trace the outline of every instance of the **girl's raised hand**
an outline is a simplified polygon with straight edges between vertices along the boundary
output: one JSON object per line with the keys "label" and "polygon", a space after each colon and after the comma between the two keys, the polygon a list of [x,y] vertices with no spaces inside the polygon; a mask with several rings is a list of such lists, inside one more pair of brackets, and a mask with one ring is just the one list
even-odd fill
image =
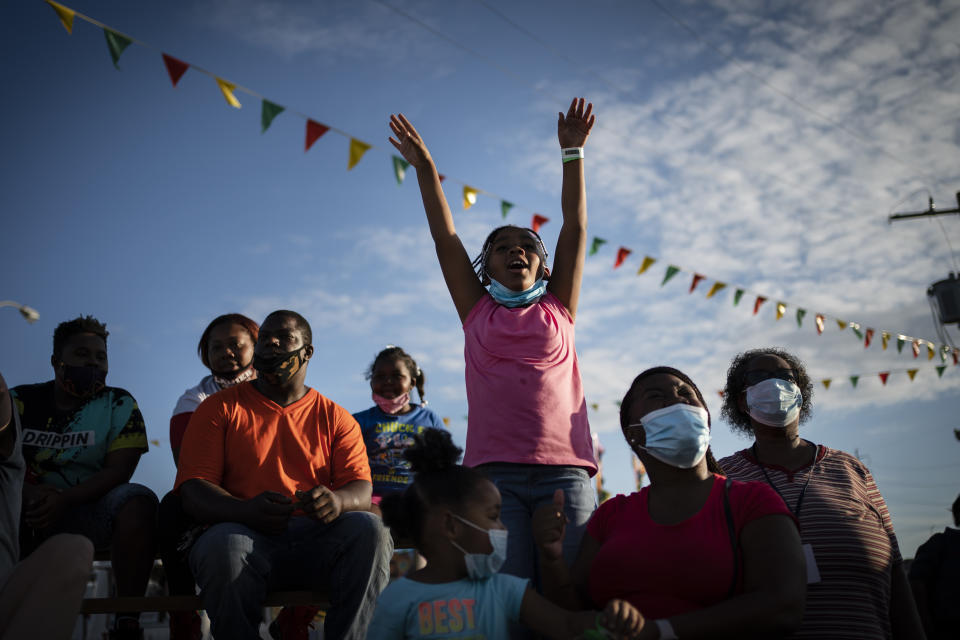
{"label": "girl's raised hand", "polygon": [[638,609],[626,601],[613,599],[607,604],[602,614],[602,625],[615,637],[629,640],[639,638],[645,624],[645,619]]}
{"label": "girl's raised hand", "polygon": [[595,117],[592,113],[592,103],[585,103],[585,98],[574,98],[565,117],[561,111],[558,115],[558,137],[561,148],[583,147],[595,122]]}
{"label": "girl's raised hand", "polygon": [[405,160],[417,169],[429,165],[432,161],[430,154],[415,128],[402,113],[397,115],[391,114],[389,125],[395,136],[389,138],[390,143],[398,150]]}

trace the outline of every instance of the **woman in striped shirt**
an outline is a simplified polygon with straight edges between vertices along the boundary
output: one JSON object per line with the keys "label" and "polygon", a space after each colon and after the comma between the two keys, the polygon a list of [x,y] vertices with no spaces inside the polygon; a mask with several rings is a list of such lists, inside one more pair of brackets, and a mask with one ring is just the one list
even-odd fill
{"label": "woman in striped shirt", "polygon": [[923,638],[923,632],[903,568],[899,548],[886,505],[868,469],[854,456],[801,438],[798,425],[810,417],[813,386],[800,359],[779,348],[764,348],[738,354],[728,370],[722,413],[735,432],[755,438],[752,446],[719,461],[727,476],[738,480],[765,482],[778,492],[797,519],[807,562],[807,597],[802,625],[793,637],[842,639]]}

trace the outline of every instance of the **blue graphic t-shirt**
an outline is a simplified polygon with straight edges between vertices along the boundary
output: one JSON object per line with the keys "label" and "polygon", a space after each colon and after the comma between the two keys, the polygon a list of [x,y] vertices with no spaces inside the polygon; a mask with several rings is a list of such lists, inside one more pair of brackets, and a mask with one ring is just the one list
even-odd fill
{"label": "blue graphic t-shirt", "polygon": [[106,387],[73,412],[61,412],[57,410],[54,398],[54,381],[46,383],[16,386],[11,391],[22,426],[22,449],[26,464],[26,481],[35,483],[52,485],[64,489],[74,486],[103,469],[106,455],[117,450],[131,448],[146,452],[148,448],[144,420],[134,398],[126,391],[120,388]]}
{"label": "blue graphic t-shirt", "polygon": [[413,480],[409,462],[404,459],[402,454],[405,449],[413,443],[411,435],[420,433],[427,428],[444,428],[442,421],[435,412],[420,405],[413,405],[413,409],[410,413],[399,415],[386,414],[377,406],[355,414],[354,417],[360,425],[368,455],[371,470],[374,496],[380,496],[403,490]]}
{"label": "blue graphic t-shirt", "polygon": [[465,579],[450,583],[428,584],[402,577],[391,583],[380,595],[367,636],[368,640],[395,640],[408,638],[498,640],[509,637],[509,622],[518,622],[524,594],[528,584],[528,580],[507,574],[497,574],[482,580]]}

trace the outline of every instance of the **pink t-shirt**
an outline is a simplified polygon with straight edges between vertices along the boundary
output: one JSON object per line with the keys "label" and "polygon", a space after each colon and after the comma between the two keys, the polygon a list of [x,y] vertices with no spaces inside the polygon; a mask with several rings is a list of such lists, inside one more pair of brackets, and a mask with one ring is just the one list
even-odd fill
{"label": "pink t-shirt", "polygon": [[[624,599],[636,607],[649,619],[663,618],[704,608],[726,599],[733,576],[733,553],[723,505],[724,477],[715,474],[713,488],[703,508],[689,519],[674,525],[661,525],[651,519],[648,508],[649,486],[627,496],[619,495],[604,502],[593,515],[587,525],[587,532],[600,546],[591,566],[588,581],[589,592],[595,606],[602,609],[612,598]],[[728,496],[737,537],[748,523],[768,515],[792,516],[780,496],[765,483],[733,481]]]}
{"label": "pink t-shirt", "polygon": [[579,368],[575,350],[573,321],[562,303],[550,292],[528,307],[507,308],[485,294],[471,310],[463,324],[465,336],[465,376],[469,410],[466,449],[464,464],[470,466],[493,462],[576,466],[586,468],[592,476],[597,472]]}

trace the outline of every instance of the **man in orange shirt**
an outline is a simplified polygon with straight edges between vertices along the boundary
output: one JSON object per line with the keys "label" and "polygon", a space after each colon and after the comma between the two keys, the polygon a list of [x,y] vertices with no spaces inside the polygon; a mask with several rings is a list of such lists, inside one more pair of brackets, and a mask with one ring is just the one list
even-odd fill
{"label": "man in orange shirt", "polygon": [[262,324],[253,356],[258,378],[224,390],[206,399],[191,417],[182,447],[175,489],[180,491],[186,512],[209,527],[189,550],[189,563],[202,592],[203,604],[210,616],[215,638],[257,639],[264,597],[268,589],[293,588],[326,589],[332,603],[324,626],[324,638],[364,638],[379,593],[387,583],[393,543],[378,517],[368,513],[372,489],[370,471],[360,428],[349,412],[305,385],[307,364],[314,352],[309,324],[298,313],[283,310],[270,313]]}

